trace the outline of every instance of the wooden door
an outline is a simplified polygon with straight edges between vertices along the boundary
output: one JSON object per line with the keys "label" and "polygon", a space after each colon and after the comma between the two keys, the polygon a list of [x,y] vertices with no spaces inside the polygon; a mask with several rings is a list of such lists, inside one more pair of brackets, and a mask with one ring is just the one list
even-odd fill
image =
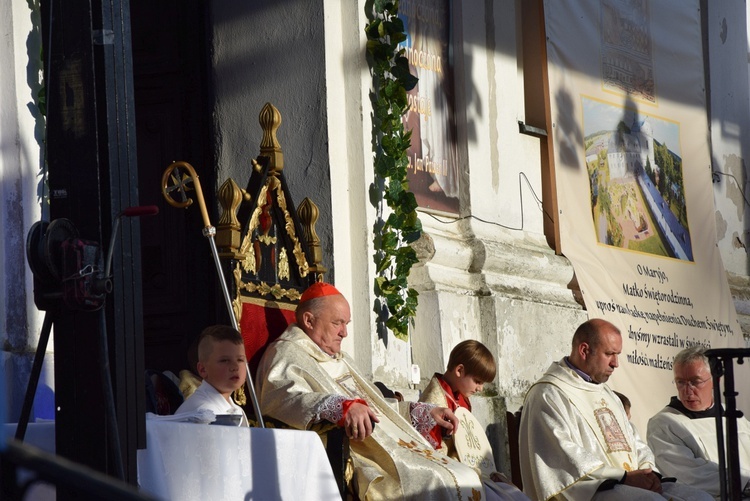
{"label": "wooden door", "polygon": [[211,109],[207,84],[209,26],[207,2],[193,2],[189,5],[177,0],[130,0],[131,16],[140,204],[160,206],[160,215],[141,219],[145,368],[177,371],[187,367],[187,352],[194,337],[215,319],[218,288],[209,243],[202,235],[203,225],[197,203],[187,209],[176,209],[166,204],[160,192],[161,175],[172,161],[185,160],[197,170],[210,215],[215,221],[214,200],[215,189],[210,126]]}

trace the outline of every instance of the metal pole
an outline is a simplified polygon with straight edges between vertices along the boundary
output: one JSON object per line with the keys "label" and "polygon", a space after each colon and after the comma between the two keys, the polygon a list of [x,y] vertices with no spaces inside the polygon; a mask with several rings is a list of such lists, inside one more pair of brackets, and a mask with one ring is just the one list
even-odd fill
{"label": "metal pole", "polygon": [[[240,331],[238,323],[233,309],[231,300],[221,266],[214,238],[216,231],[214,226],[204,228],[204,235],[208,237],[221,287],[230,319],[235,330]],[[253,379],[248,362],[246,364],[246,381],[250,391],[250,395],[256,417],[261,428],[265,428],[264,420],[261,413],[254,386]]]}
{"label": "metal pole", "polygon": [[739,501],[742,496],[741,478],[739,474],[740,469],[738,443],[737,418],[742,416],[741,412],[737,410],[736,403],[736,395],[733,370],[733,362],[730,357],[725,363],[725,396],[726,408],[725,412],[726,416],[726,442],[731,445],[727,448],[728,489],[733,501]]}
{"label": "metal pole", "polygon": [[[191,183],[195,190],[204,223],[203,235],[208,238],[217,273],[228,312],[233,327],[239,332],[239,327],[224,276],[215,242],[216,229],[210,222],[206,208],[201,186],[197,174],[192,166],[188,162],[179,161],[173,163],[166,169],[162,178],[162,193],[167,202],[174,207],[187,208],[193,203],[186,193]],[[265,427],[257,397],[249,364],[246,364],[246,382],[250,392],[250,397],[256,417],[261,428]],[[179,192],[181,198],[179,202],[173,199],[170,194],[175,191]],[[186,170],[188,174],[180,173],[180,169]]]}
{"label": "metal pole", "polygon": [[38,383],[53,322],[53,315],[48,309],[45,314],[43,325],[37,347],[29,381],[27,388],[23,405],[16,429],[15,438],[20,441],[24,440],[25,434],[29,420],[32,406],[38,385]]}
{"label": "metal pole", "polygon": [[[726,465],[725,444],[723,426],[723,419],[720,411],[716,416],[716,424],[717,446],[719,459],[720,500],[727,501],[727,472]],[[717,358],[709,357],[710,366],[713,380],[713,389],[714,405],[721,405],[721,395],[720,384],[721,378],[724,374],[724,368],[723,359]]]}
{"label": "metal pole", "polygon": [[717,416],[717,439],[720,465],[721,495],[722,500],[730,499],[739,501],[742,495],[738,445],[737,419],[744,415],[737,407],[733,365],[733,359],[737,357],[739,365],[743,363],[745,358],[750,358],[750,349],[744,348],[707,349],[705,353],[709,360],[714,381],[714,397],[715,405],[721,405],[720,395],[718,393],[718,378],[724,375],[724,392],[726,407],[725,413],[726,425],[726,447],[724,444],[725,440],[721,426],[722,420],[721,416]]}

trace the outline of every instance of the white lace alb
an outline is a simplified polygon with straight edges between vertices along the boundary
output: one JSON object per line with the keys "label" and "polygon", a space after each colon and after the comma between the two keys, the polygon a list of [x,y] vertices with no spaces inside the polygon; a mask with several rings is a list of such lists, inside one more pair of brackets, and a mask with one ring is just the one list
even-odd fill
{"label": "white lace alb", "polygon": [[315,409],[313,421],[317,422],[324,419],[336,424],[343,418],[343,404],[348,398],[342,395],[333,394],[326,397],[321,401]]}

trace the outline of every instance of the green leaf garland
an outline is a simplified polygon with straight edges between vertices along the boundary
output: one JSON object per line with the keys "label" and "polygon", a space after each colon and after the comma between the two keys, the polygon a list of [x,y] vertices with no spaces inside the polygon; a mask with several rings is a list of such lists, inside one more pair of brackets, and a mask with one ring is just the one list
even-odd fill
{"label": "green leaf garland", "polygon": [[407,152],[410,146],[411,132],[405,130],[402,118],[408,107],[407,94],[417,83],[417,78],[410,73],[404,48],[399,48],[399,44],[406,40],[404,25],[398,14],[398,1],[372,0],[365,6],[369,21],[365,29],[367,36],[367,57],[372,77],[372,90],[370,95],[373,108],[372,119],[372,138],[375,180],[369,191],[370,201],[378,213],[374,227],[374,261],[377,274],[374,280],[375,303],[374,310],[377,315],[378,331],[381,338],[387,339],[385,329],[389,329],[400,339],[406,340],[416,312],[418,292],[408,286],[407,279],[412,266],[418,262],[416,251],[409,245],[420,237],[422,229],[416,210],[417,203],[413,193],[409,191],[407,176],[408,159]]}

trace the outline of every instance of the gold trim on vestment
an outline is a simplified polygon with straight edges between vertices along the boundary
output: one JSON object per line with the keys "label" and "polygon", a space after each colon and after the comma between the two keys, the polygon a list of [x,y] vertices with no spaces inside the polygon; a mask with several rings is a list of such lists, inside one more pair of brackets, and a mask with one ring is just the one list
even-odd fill
{"label": "gold trim on vestment", "polygon": [[[413,440],[405,441],[399,437],[397,445],[403,449],[418,455],[428,460],[435,465],[440,467],[448,473],[452,479],[456,493],[456,499],[463,501],[462,490],[457,477],[451,469],[447,467],[450,461],[448,457],[443,454],[436,451],[427,443],[426,446],[418,443]],[[347,368],[347,373],[339,377],[334,379],[337,385],[348,392],[349,396],[367,399],[368,393],[359,382],[355,376],[356,372],[349,364],[345,358],[339,359],[344,363]],[[401,424],[410,424],[405,421],[393,420],[391,422],[402,432],[407,436],[415,432],[415,428],[407,429]],[[482,499],[481,492],[472,488],[472,494],[471,501]],[[345,385],[349,380],[354,384],[353,388]],[[369,405],[377,412],[377,406]]]}

